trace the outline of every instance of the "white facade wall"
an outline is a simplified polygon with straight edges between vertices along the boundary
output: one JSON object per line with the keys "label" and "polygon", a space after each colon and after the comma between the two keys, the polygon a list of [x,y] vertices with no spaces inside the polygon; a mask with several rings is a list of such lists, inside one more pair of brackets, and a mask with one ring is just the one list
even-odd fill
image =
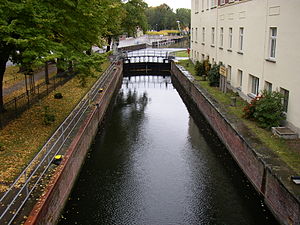
{"label": "white facade wall", "polygon": [[[204,55],[205,58],[209,57],[211,63],[215,62],[217,63],[222,62],[227,68],[231,66],[231,76],[228,76],[228,81],[233,88],[240,93],[243,98],[249,100],[255,96],[253,93],[253,86],[255,82],[259,81],[258,91],[260,91],[266,88],[266,82],[272,83],[272,91],[286,89],[289,95],[288,101],[287,116],[288,125],[294,130],[300,133],[300,100],[297,98],[300,97],[300,45],[297,44],[300,40],[300,20],[298,14],[300,11],[300,0],[246,0],[236,1],[215,7],[210,7],[214,0],[192,0],[192,19],[191,26],[193,31],[191,45],[191,57],[193,61],[197,60],[201,61]],[[275,28],[277,33],[276,38],[275,58],[270,58],[270,28]],[[240,28],[243,28],[243,48],[241,52],[239,49],[239,36]],[[212,36],[211,27],[215,27],[215,44],[212,45],[211,40]],[[232,48],[229,48],[229,28],[232,28]],[[223,46],[220,46],[220,29],[223,28]],[[205,27],[205,41],[202,43],[202,28]],[[243,72],[242,85],[240,86],[239,70]],[[196,41],[196,27],[198,31],[198,37]],[[257,81],[252,81],[254,76]],[[198,3],[199,9],[195,9]],[[206,6],[209,1],[209,7]]]}

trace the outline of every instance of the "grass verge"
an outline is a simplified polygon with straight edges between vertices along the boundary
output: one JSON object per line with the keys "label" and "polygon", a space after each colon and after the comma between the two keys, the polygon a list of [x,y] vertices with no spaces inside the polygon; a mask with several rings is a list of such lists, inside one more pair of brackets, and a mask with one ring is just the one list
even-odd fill
{"label": "grass verge", "polygon": [[[0,131],[0,142],[2,145],[0,152],[0,192],[7,190],[8,186],[27,165],[57,128],[69,114],[86,93],[88,92],[90,88],[103,73],[95,73],[95,77],[88,77],[86,80],[87,82],[85,87],[81,87],[77,78],[72,79],[62,86],[58,88],[46,97],[26,111],[18,118],[10,123],[1,130]],[[45,107],[48,107],[55,117],[55,121],[49,125],[44,125]],[[63,97],[62,99],[56,99],[52,96],[57,92],[62,93]],[[103,72],[110,64],[108,61],[102,64],[102,68]]]}
{"label": "grass verge", "polygon": [[230,97],[236,96],[236,94],[232,92],[229,92],[225,94],[221,92],[218,88],[209,86],[208,81],[202,81],[200,77],[195,75],[194,64],[189,60],[181,60],[178,64],[184,67],[194,76],[195,82],[208,91],[210,95],[218,101],[229,113],[234,115],[244,123],[264,144],[276,154],[288,165],[298,174],[300,174],[300,168],[299,145],[291,145],[292,142],[295,143],[295,141],[286,140],[279,138],[275,136],[268,130],[263,129],[259,127],[254,121],[247,120],[242,117],[243,113],[243,108],[248,103],[239,97],[237,97],[237,107],[231,107],[231,101]]}
{"label": "grass verge", "polygon": [[187,50],[183,50],[185,51],[179,51],[175,52],[175,56],[178,57],[188,57],[188,55]]}

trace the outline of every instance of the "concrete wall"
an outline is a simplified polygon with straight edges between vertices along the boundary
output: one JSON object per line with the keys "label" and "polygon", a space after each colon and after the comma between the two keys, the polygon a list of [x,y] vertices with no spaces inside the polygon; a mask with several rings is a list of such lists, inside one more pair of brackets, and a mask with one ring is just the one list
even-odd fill
{"label": "concrete wall", "polygon": [[263,196],[265,202],[281,224],[286,224],[293,225],[300,224],[300,202],[299,198],[300,190],[289,180],[289,176],[294,174],[284,163],[282,163],[272,151],[264,147],[260,142],[242,123],[226,114],[226,111],[215,101],[211,98],[207,92],[196,85],[180,71],[176,64],[172,63],[172,75],[179,84],[176,88],[184,99],[188,104],[193,104],[203,115],[224,144],[257,191]]}
{"label": "concrete wall", "polygon": [[61,164],[56,171],[44,193],[30,214],[25,224],[28,225],[37,224],[42,225],[55,224],[59,218],[61,212],[67,200],[88,151],[96,133],[99,125],[102,121],[113,96],[120,86],[122,79],[122,68],[118,67],[111,75],[111,79],[105,84],[105,88],[100,97],[96,101],[101,106],[97,107],[94,107],[90,112],[87,118],[81,123],[80,128],[67,151]]}

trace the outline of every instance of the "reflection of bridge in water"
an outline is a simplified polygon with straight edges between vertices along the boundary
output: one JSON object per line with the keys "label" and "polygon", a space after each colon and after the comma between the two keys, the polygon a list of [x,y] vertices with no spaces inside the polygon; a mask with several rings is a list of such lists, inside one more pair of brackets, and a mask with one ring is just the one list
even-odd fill
{"label": "reflection of bridge in water", "polygon": [[149,50],[145,49],[144,51],[140,51],[128,52],[124,53],[123,57],[123,61],[124,65],[123,68],[124,72],[124,76],[141,75],[154,75],[158,74],[163,75],[168,75],[170,71],[171,65],[170,61],[174,58],[170,55],[168,51],[153,50],[153,49]]}
{"label": "reflection of bridge in water", "polygon": [[156,75],[148,76],[150,75],[139,75],[141,76],[124,77],[123,80],[123,84],[125,84],[126,88],[130,88],[132,89],[144,87],[142,88],[158,88],[158,87],[162,89],[172,89],[174,88],[172,84],[171,77],[170,75],[166,76]]}

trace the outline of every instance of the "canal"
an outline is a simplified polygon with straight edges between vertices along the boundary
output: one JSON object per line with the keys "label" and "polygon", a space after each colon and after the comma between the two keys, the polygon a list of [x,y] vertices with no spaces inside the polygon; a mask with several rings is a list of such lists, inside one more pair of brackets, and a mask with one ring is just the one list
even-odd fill
{"label": "canal", "polygon": [[112,111],[107,119],[104,127],[98,134],[90,151],[58,224],[100,224],[131,225],[135,224],[152,225],[185,225],[196,224],[237,225],[278,224],[275,220],[245,177],[239,169],[225,148],[204,121],[197,126],[177,92],[172,85],[170,77],[154,76],[141,76],[137,77],[124,78],[122,86],[116,98]]}

